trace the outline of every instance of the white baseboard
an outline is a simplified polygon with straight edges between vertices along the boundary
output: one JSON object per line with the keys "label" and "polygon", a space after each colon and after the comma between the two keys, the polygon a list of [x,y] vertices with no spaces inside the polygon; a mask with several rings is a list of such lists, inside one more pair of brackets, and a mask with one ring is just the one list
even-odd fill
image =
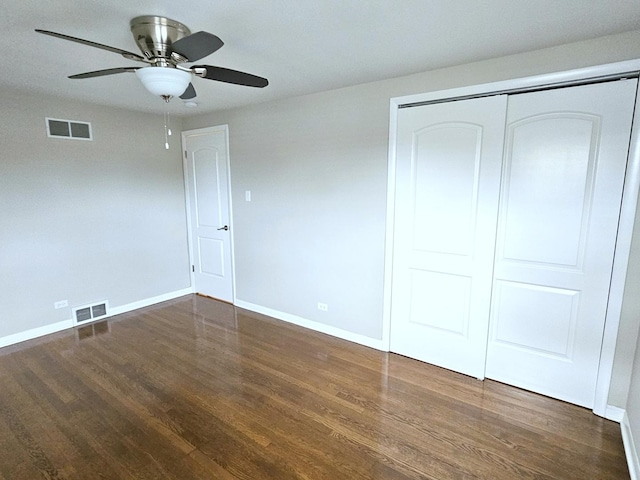
{"label": "white baseboard", "polygon": [[606,419],[620,423],[622,422],[625,412],[625,410],[621,408],[610,405],[607,405],[604,417]]}
{"label": "white baseboard", "polygon": [[184,289],[153,297],[128,304],[112,308],[109,309],[108,317],[117,315],[163,302],[194,293],[194,289],[190,287],[185,289]]}
{"label": "white baseboard", "polygon": [[[74,323],[72,319],[68,319],[63,321],[28,330],[0,338],[0,348],[40,337],[46,335],[69,329],[74,327]],[[193,288],[188,288],[164,294],[110,309],[108,315],[101,318],[103,319],[145,307],[193,293]]]}
{"label": "white baseboard", "polygon": [[73,327],[73,321],[69,319],[63,321],[41,327],[38,327],[14,334],[6,336],[0,338],[0,348],[36,338],[61,331]]}
{"label": "white baseboard", "polygon": [[379,350],[386,351],[384,347],[381,339],[375,339],[321,323],[290,314],[236,299],[234,305],[237,307],[261,314],[319,332],[362,345]]}
{"label": "white baseboard", "polygon": [[621,430],[625,453],[629,470],[631,480],[640,480],[640,464],[636,442],[635,442],[627,414],[625,410],[621,424]]}

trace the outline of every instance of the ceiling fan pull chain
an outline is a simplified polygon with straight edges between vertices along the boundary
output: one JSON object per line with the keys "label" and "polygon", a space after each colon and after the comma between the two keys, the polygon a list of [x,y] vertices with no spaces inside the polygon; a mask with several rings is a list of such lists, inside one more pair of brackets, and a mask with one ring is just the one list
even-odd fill
{"label": "ceiling fan pull chain", "polygon": [[164,116],[164,120],[165,140],[165,149],[169,150],[169,143],[168,138],[171,133],[169,125],[169,112],[165,110]]}

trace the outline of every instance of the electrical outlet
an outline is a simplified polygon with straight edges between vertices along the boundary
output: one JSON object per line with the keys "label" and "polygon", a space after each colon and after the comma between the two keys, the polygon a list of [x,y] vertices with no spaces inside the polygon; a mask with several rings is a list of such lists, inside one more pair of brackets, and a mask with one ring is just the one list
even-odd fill
{"label": "electrical outlet", "polygon": [[324,303],[318,302],[317,306],[318,310],[327,312],[328,310],[328,304]]}
{"label": "electrical outlet", "polygon": [[58,301],[54,303],[54,308],[57,309],[63,308],[68,306],[68,301],[66,300],[61,300],[63,301]]}

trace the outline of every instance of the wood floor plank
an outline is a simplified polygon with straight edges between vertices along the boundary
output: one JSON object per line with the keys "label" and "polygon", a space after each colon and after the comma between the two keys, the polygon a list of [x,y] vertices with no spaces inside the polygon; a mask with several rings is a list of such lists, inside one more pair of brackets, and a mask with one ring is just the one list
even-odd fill
{"label": "wood floor plank", "polygon": [[584,409],[491,381],[484,382],[399,356],[363,347],[203,297],[191,295],[115,317],[104,322],[53,335],[0,350],[0,479],[115,479],[376,480],[459,479],[614,480],[629,478],[618,424],[597,417]]}

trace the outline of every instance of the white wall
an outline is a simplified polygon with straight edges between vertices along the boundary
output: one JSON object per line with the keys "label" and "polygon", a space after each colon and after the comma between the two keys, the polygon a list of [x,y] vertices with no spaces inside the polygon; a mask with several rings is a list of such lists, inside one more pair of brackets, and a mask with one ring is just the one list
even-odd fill
{"label": "white wall", "polygon": [[[389,104],[392,97],[509,79],[631,59],[640,58],[640,31],[562,46],[326,92],[184,119],[184,129],[191,129],[229,123],[231,167],[234,213],[237,298],[244,301],[376,339],[382,336],[382,310]],[[639,320],[627,307],[621,320],[619,345],[622,356],[616,357],[610,400],[611,405],[625,407],[633,357]],[[319,312],[315,306],[318,301],[329,304],[329,312]],[[251,190],[253,202],[244,202],[244,190]]]}
{"label": "white wall", "polygon": [[[70,307],[108,299],[112,308],[186,288],[190,285],[183,182],[179,135],[175,138],[169,151],[164,149],[163,117],[78,103],[0,88],[0,152],[0,338],[70,319],[71,308],[54,310],[54,301],[68,300]],[[91,122],[94,142],[47,138],[45,123],[46,116]]]}

